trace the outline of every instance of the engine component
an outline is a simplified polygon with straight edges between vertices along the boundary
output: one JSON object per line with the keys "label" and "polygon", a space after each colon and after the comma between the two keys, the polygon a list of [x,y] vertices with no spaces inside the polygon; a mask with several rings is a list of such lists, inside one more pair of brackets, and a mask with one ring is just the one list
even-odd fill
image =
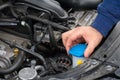
{"label": "engine component", "polygon": [[[115,71],[117,68],[118,67],[114,65],[109,63],[105,63],[101,65],[100,66],[101,62],[100,61],[93,59],[89,59],[89,60],[79,66],[77,66],[77,67],[72,69],[68,71],[54,76],[50,76],[42,79],[43,80],[55,80],[53,79],[58,80],[70,80],[68,79],[73,80],[94,80],[98,78],[99,77],[103,77],[101,76],[106,75],[110,73]],[[94,74],[91,74],[92,73]]]}
{"label": "engine component", "polygon": [[8,27],[9,26],[17,26],[19,22],[20,21],[18,21],[15,19],[0,19],[0,26]]}
{"label": "engine component", "polygon": [[5,47],[6,46],[1,44],[0,47],[0,56],[5,56],[6,54]]}
{"label": "engine component", "polygon": [[10,67],[11,64],[8,59],[4,57],[0,57],[0,68],[6,68]]}
{"label": "engine component", "polygon": [[[119,68],[120,66],[120,61],[119,63],[120,57],[119,59],[120,55],[119,57],[120,50],[119,52],[120,48],[119,50],[120,46],[120,22],[118,22],[118,23],[115,27],[111,33],[102,45],[94,54],[94,55],[91,57],[96,58],[102,61],[110,62],[112,65],[112,63],[118,66]],[[120,71],[119,73],[120,69],[120,68],[116,70],[115,73],[116,75],[120,77]]]}
{"label": "engine component", "polygon": [[59,55],[56,59],[56,61],[55,59],[58,69],[57,67],[57,71],[65,72],[65,71],[69,70],[69,69],[71,66],[72,62],[70,58],[64,55]]}
{"label": "engine component", "polygon": [[[35,31],[34,36],[34,40],[40,43],[40,42],[42,38],[42,42],[43,42],[46,43],[44,42],[50,43],[50,36],[49,38],[50,34],[47,32],[49,31],[47,27],[49,26],[46,26],[39,24],[41,23],[36,23],[34,26],[34,33]],[[53,31],[53,35],[52,36],[54,35],[55,39],[57,40],[61,38],[60,34],[61,36],[61,32],[52,30]]]}
{"label": "engine component", "polygon": [[[68,56],[66,51],[62,43],[61,34],[64,32],[79,26],[83,25],[83,26],[91,24],[95,18],[97,14],[96,10],[84,10],[76,11],[82,8],[83,9],[88,9],[88,7],[92,9],[97,7],[94,5],[98,5],[101,0],[95,0],[97,1],[91,0],[71,0],[67,1],[59,0],[63,4],[70,4],[68,5],[60,6],[60,5],[57,1],[53,0],[3,0],[0,7],[0,17],[1,15],[0,22],[0,75],[0,80],[55,80],[92,80],[100,78],[113,77],[113,73],[115,78],[119,77],[120,73],[119,57],[119,33],[116,32],[120,30],[119,28],[115,29],[111,36],[115,36],[113,37],[109,37],[107,41],[104,45],[102,49],[98,50],[99,51],[94,53],[96,54],[90,57],[92,58],[85,59],[84,63],[80,62],[77,64],[82,63],[82,64],[73,68],[72,65],[72,60],[71,56]],[[86,7],[86,3],[90,3],[90,7],[87,5]],[[62,9],[64,6],[68,6],[66,8]],[[74,4],[72,8],[71,4]],[[93,5],[91,7],[91,4],[95,4]],[[114,51],[109,51],[112,50]]]}
{"label": "engine component", "polygon": [[[23,62],[25,57],[24,52],[23,51],[19,51],[17,55],[15,56],[17,57],[15,57],[13,49],[8,45],[3,42],[0,41],[0,46],[1,54],[0,52],[1,55],[0,56],[2,56],[0,59],[1,60],[5,62],[5,64],[7,59],[7,63],[6,66],[7,64],[6,68],[4,65],[4,68],[2,62],[0,65],[1,65],[0,72],[2,74],[8,74],[13,72],[18,69]],[[0,33],[0,37],[3,37],[9,39],[11,38],[14,39],[18,40],[19,41],[19,45],[20,44],[24,46],[25,48],[27,46],[25,42],[24,43],[24,38],[22,42],[21,40],[23,39],[19,39],[19,40],[18,39],[18,37],[16,37],[7,33],[0,31],[1,35]],[[15,59],[12,61],[11,63],[11,59]],[[6,57],[6,61],[5,59]],[[6,53],[3,53],[4,52]],[[4,69],[5,68],[7,69]]]}
{"label": "engine component", "polygon": [[29,68],[24,68],[21,70],[20,70],[18,75],[19,75],[20,80],[35,80],[37,76],[37,71],[35,69],[31,68],[27,67]]}
{"label": "engine component", "polygon": [[103,1],[101,0],[68,0],[70,1],[62,0],[56,0],[59,1],[62,5],[63,3],[63,6],[71,8],[74,8],[74,10],[78,10],[85,9],[83,10],[88,9],[96,9],[98,4]]}
{"label": "engine component", "polygon": [[[6,66],[6,69],[5,69],[1,67],[0,70],[1,75],[2,74],[6,74],[10,73],[14,71],[18,68],[20,67],[20,65],[24,60],[24,58],[25,56],[23,51],[21,51],[16,57],[15,62],[14,60],[12,67],[10,64],[7,68]],[[25,42],[23,45],[26,46]],[[1,57],[1,59],[2,59],[2,58]]]}
{"label": "engine component", "polygon": [[37,16],[27,15],[28,18],[39,21],[40,22],[53,26],[53,27],[61,30],[66,31],[71,30],[69,28],[65,27],[62,25],[60,25],[54,22],[52,22],[48,20],[36,17]]}
{"label": "engine component", "polygon": [[29,53],[37,57],[42,61],[43,61],[44,66],[47,67],[46,64],[45,60],[44,60],[43,56],[42,56],[39,54],[35,52],[32,52],[32,51],[25,48],[18,44],[13,42],[13,43],[8,40],[6,40],[2,38],[0,38],[0,40],[11,46],[15,47],[21,50]]}
{"label": "engine component", "polygon": [[[10,2],[6,2],[8,3],[5,3],[0,6],[0,10],[5,9],[3,8],[10,7],[11,6]],[[2,2],[3,1],[0,2],[1,4]]]}
{"label": "engine component", "polygon": [[[53,14],[57,16],[62,19],[69,17],[68,16],[68,15],[65,10],[60,7],[61,6],[57,4],[59,3],[55,4],[57,3],[53,0],[33,0],[35,1],[27,0],[21,0],[20,2],[23,2],[24,5],[26,5],[34,7],[38,9],[41,8],[51,11],[53,13],[55,13]],[[22,4],[23,3],[21,3],[21,4]]]}
{"label": "engine component", "polygon": [[97,15],[97,14],[96,10],[91,10],[93,11],[76,11],[73,13],[68,14],[70,15],[69,18],[68,22],[68,26],[72,29],[78,26],[82,26],[80,25],[86,26],[91,25],[91,24],[94,20]]}

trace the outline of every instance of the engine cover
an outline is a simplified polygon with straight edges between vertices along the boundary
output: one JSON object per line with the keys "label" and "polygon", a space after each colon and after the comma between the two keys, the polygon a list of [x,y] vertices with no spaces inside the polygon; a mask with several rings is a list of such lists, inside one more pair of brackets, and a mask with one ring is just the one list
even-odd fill
{"label": "engine cover", "polygon": [[82,10],[89,9],[96,9],[98,4],[103,1],[101,0],[58,0],[56,1],[60,2],[63,6],[73,8],[77,10],[79,10],[84,9]]}
{"label": "engine cover", "polygon": [[68,17],[68,15],[65,10],[60,7],[60,6],[56,1],[52,0],[20,0],[20,2],[24,2],[24,4],[29,4],[29,6],[32,5],[33,6],[34,5],[36,7],[45,9],[50,11],[55,15],[60,18],[63,19]]}

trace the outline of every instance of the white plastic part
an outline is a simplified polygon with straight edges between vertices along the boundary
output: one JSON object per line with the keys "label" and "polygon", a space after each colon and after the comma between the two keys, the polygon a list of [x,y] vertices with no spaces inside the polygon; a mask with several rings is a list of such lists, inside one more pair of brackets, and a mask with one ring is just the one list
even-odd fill
{"label": "white plastic part", "polygon": [[73,62],[72,67],[73,68],[83,63],[85,62],[83,61],[87,60],[83,57],[80,57],[72,56],[72,64]]}

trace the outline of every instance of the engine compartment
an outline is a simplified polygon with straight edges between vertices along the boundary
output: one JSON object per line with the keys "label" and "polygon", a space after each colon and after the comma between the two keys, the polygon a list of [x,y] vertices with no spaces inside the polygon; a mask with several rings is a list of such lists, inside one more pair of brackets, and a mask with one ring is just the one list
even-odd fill
{"label": "engine compartment", "polygon": [[[33,1],[25,0],[2,0],[0,3],[1,3],[0,10],[1,10],[0,15],[0,63],[0,80],[79,80],[77,79],[66,78],[64,79],[58,79],[53,76],[58,76],[62,76],[69,72],[69,74],[72,67],[72,56],[68,55],[62,43],[61,36],[62,33],[69,30],[81,25],[90,25],[94,20],[97,15],[97,13],[95,9],[91,10],[84,10],[78,11],[71,8],[65,9],[62,8],[59,2],[52,0],[36,0],[32,2]],[[90,68],[87,70],[89,70],[95,67],[102,62],[95,60],[98,64],[94,64],[89,61],[93,60],[91,59],[86,62],[87,66],[82,69]],[[48,76],[52,76],[54,77],[52,78]],[[38,5],[41,3],[43,5]],[[50,3],[46,2],[49,1]],[[93,61],[94,63],[94,58]]]}

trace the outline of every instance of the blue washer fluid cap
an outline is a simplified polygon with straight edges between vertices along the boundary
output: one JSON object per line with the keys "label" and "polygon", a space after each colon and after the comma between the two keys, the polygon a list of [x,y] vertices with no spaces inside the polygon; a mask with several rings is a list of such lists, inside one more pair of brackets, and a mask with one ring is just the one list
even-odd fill
{"label": "blue washer fluid cap", "polygon": [[87,46],[87,44],[85,43],[80,43],[82,44],[77,44],[70,48],[72,49],[69,50],[69,54],[70,54],[77,57],[84,57],[84,52]]}

